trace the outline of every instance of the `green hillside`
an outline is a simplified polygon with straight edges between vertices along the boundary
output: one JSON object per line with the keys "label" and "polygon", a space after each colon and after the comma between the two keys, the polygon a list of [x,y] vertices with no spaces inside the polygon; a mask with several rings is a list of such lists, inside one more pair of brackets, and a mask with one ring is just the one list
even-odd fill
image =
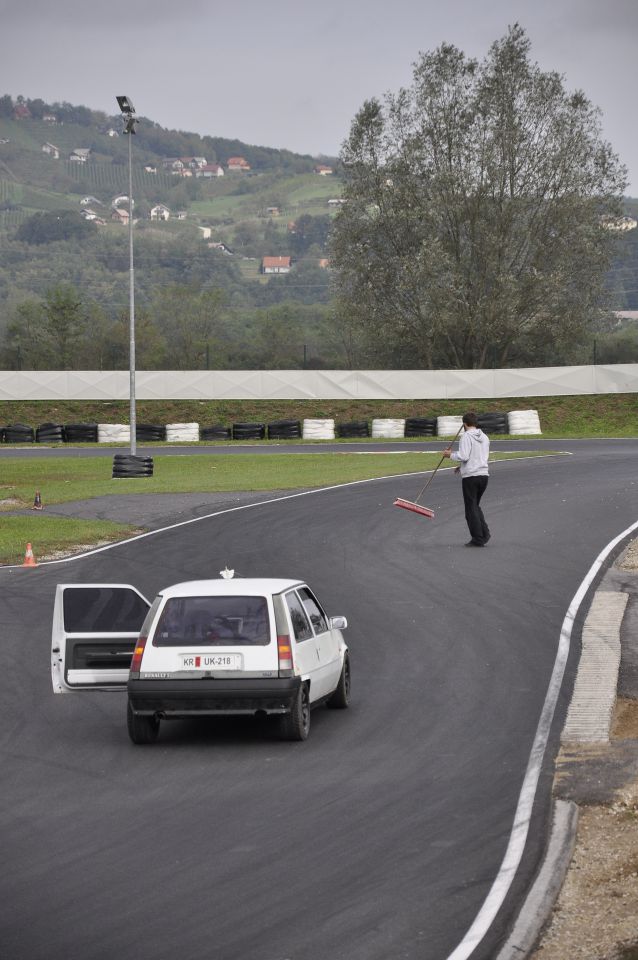
{"label": "green hillside", "polygon": [[[337,160],[319,159],[221,138],[167,130],[142,117],[131,143],[135,215],[136,293],[138,309],[156,312],[163,290],[180,287],[196,298],[206,291],[218,290],[226,306],[224,340],[228,349],[228,363],[241,363],[247,347],[231,346],[246,326],[259,326],[259,311],[290,303],[322,307],[325,319],[330,297],[328,272],[322,269],[334,206],[327,201],[340,197],[342,188]],[[13,99],[0,95],[0,344],[1,366],[45,363],[44,348],[40,358],[15,332],[24,322],[15,311],[34,310],[58,283],[72,283],[82,300],[86,317],[97,312],[107,328],[126,312],[128,304],[128,228],[114,217],[115,204],[128,211],[128,144],[119,115],[110,117],[83,107]],[[263,256],[291,256],[291,275],[266,277],[259,271]],[[203,177],[193,158],[222,168],[223,176]],[[192,157],[191,168],[174,173],[165,161]],[[169,209],[168,220],[151,220],[151,210],[160,203]],[[238,172],[228,170],[229,157],[243,157],[248,168]],[[331,165],[335,173],[324,177],[313,171],[319,162]],[[86,161],[70,159],[77,149],[90,151]],[[307,326],[303,334],[306,345],[318,339]],[[107,364],[121,363],[116,350]],[[164,350],[169,351],[168,333],[164,332]]]}

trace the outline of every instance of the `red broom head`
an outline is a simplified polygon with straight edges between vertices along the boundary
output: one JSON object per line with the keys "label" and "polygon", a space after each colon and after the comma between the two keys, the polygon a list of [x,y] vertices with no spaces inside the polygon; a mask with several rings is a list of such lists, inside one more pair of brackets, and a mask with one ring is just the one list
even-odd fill
{"label": "red broom head", "polygon": [[393,505],[413,512],[429,518],[434,518],[434,512],[432,509],[422,506],[419,504],[400,498],[396,498]]}

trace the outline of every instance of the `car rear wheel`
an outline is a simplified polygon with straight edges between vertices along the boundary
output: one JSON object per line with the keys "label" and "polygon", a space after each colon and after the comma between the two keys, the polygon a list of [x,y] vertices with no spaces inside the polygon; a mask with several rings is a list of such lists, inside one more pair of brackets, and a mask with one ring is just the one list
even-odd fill
{"label": "car rear wheel", "polygon": [[349,707],[351,686],[351,674],[349,657],[346,653],[338,684],[330,698],[327,701],[327,706],[331,708],[340,709],[344,709]]}
{"label": "car rear wheel", "polygon": [[155,742],[159,733],[160,721],[154,716],[136,715],[133,710],[129,701],[127,705],[127,723],[128,731],[131,741],[136,744],[147,744]]}
{"label": "car rear wheel", "polygon": [[303,683],[300,687],[291,711],[280,718],[280,731],[283,739],[295,741],[303,741],[308,738],[310,727],[310,711],[309,690],[308,683]]}

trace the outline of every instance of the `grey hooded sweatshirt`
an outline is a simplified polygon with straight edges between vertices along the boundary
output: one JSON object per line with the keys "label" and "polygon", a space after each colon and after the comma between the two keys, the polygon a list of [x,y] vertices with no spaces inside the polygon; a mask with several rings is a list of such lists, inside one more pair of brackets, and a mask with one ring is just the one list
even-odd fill
{"label": "grey hooded sweatshirt", "polygon": [[460,472],[462,478],[476,476],[485,476],[489,475],[488,464],[490,441],[480,428],[469,427],[461,436],[458,452],[452,452],[450,459],[460,462]]}

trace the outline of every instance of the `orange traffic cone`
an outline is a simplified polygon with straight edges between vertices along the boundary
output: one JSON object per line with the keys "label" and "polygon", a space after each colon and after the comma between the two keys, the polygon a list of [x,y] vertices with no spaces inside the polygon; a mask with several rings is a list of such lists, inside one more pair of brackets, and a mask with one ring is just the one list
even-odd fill
{"label": "orange traffic cone", "polygon": [[43,508],[40,491],[38,489],[35,493],[34,503],[32,507],[33,510],[42,510]]}
{"label": "orange traffic cone", "polygon": [[37,565],[33,552],[31,543],[29,542],[26,546],[26,550],[23,565],[25,567],[33,567]]}

